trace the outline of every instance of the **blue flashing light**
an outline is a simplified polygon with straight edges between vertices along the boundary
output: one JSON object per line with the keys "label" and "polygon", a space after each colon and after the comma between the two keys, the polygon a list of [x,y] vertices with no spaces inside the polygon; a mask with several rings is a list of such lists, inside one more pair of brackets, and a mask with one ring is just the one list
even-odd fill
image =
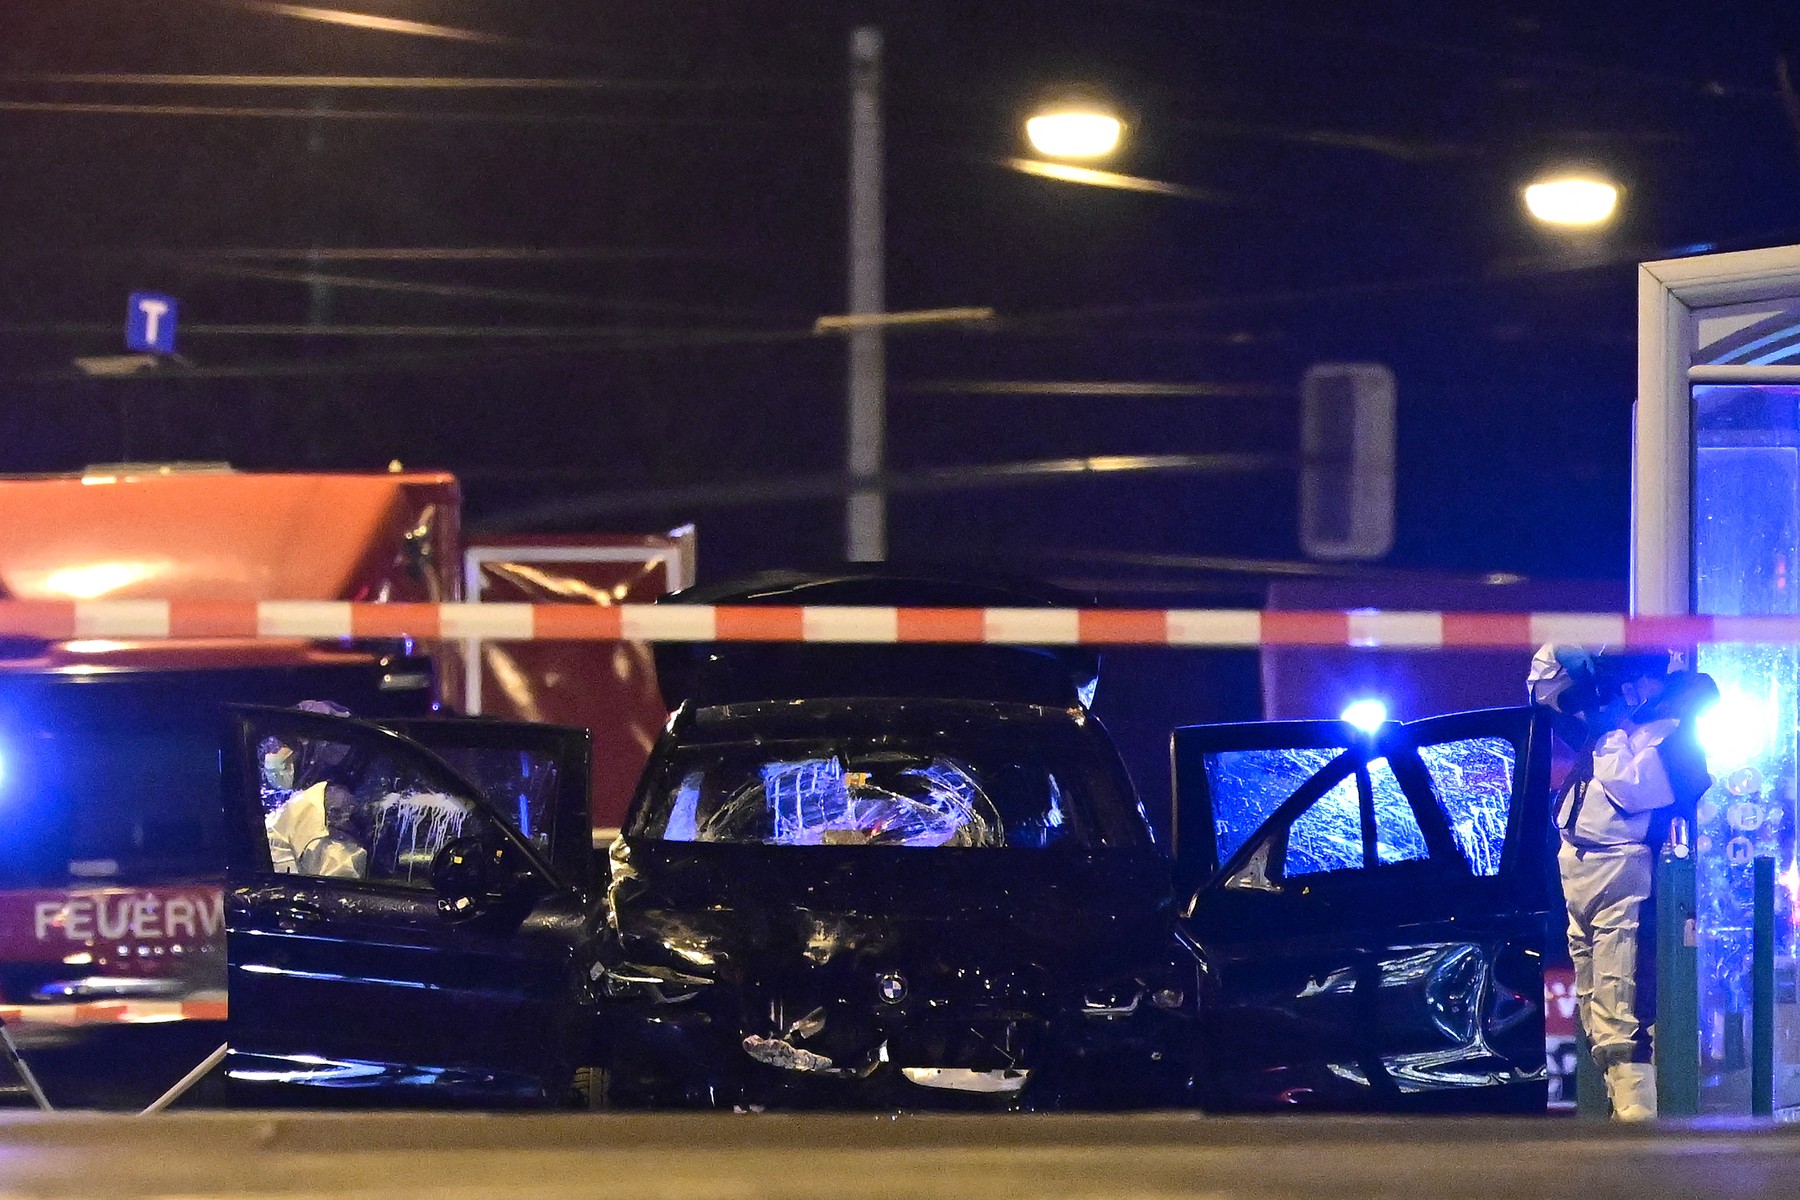
{"label": "blue flashing light", "polygon": [[1352,702],[1340,713],[1340,719],[1365,734],[1374,734],[1388,721],[1388,712],[1386,704],[1378,698],[1362,698]]}
{"label": "blue flashing light", "polygon": [[1722,687],[1720,700],[1698,718],[1698,737],[1714,774],[1723,774],[1740,767],[1757,763],[1775,748],[1777,741],[1775,728],[1779,706],[1772,686],[1766,695],[1759,696],[1729,679]]}

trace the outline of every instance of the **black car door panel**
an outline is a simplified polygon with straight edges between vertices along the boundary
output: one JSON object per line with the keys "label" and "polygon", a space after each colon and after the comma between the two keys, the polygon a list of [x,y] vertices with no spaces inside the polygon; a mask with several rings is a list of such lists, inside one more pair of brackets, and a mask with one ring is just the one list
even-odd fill
{"label": "black car door panel", "polygon": [[[415,741],[373,724],[290,710],[241,709],[233,712],[224,765],[231,857],[227,906],[231,1055],[226,1066],[232,1079],[410,1093],[431,1084],[433,1097],[536,1101],[561,1095],[585,1028],[578,1007],[589,916],[585,892],[567,886],[528,840],[496,813],[484,792]],[[432,883],[432,863],[447,844],[459,838],[505,847],[526,869],[518,900],[466,920],[446,917]],[[507,728],[496,724],[481,731],[485,745],[501,746]]]}
{"label": "black car door panel", "polygon": [[1453,715],[1361,735],[1334,721],[1186,728],[1175,733],[1181,867],[1196,884],[1185,923],[1203,958],[1203,1076],[1210,1103],[1222,1107],[1298,1105],[1356,1108],[1512,1108],[1541,1103],[1543,1066],[1541,957],[1542,915],[1551,905],[1544,843],[1545,729],[1531,709]]}

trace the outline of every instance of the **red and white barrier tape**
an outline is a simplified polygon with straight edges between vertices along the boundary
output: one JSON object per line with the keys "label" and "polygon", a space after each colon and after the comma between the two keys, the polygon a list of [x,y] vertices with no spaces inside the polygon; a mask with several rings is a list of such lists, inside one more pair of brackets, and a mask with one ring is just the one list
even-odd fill
{"label": "red and white barrier tape", "polygon": [[0,637],[144,640],[222,637],[475,639],[500,641],[623,640],[650,642],[914,643],[1058,645],[1160,645],[1190,647],[1321,646],[1417,648],[1529,648],[1549,642],[1659,647],[1721,642],[1800,643],[1800,617],[1636,617],[1613,613],[1459,613],[1428,611],[1264,611],[1245,609],[945,608],[814,606],[591,605],[480,603],[223,602],[143,600],[14,601],[0,601]]}
{"label": "red and white barrier tape", "polygon": [[40,1027],[72,1028],[100,1024],[146,1024],[188,1020],[224,1021],[227,1015],[227,1000],[224,992],[200,992],[179,1000],[133,1000],[7,1005],[0,1005],[0,1017],[10,1025],[23,1028]]}

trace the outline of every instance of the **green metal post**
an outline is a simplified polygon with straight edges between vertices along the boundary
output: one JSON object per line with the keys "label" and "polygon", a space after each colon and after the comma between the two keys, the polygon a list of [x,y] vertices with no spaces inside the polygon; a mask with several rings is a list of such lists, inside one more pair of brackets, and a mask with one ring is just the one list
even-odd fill
{"label": "green metal post", "polygon": [[1753,1115],[1766,1116],[1773,1114],[1775,904],[1775,861],[1769,857],[1757,857],[1753,864],[1752,1009],[1751,1016],[1751,1111]]}
{"label": "green metal post", "polygon": [[1655,886],[1657,954],[1657,1014],[1655,1052],[1659,1115],[1693,1116],[1699,1113],[1699,985],[1696,924],[1696,868],[1686,837],[1660,849]]}

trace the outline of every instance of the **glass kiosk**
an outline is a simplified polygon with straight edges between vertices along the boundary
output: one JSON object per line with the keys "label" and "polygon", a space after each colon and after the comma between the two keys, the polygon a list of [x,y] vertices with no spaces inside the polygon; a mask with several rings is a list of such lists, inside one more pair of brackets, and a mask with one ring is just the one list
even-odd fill
{"label": "glass kiosk", "polygon": [[1696,648],[1697,665],[1721,686],[1721,702],[1700,728],[1716,784],[1701,802],[1694,832],[1702,1113],[1750,1112],[1751,911],[1753,859],[1768,855],[1777,864],[1774,1108],[1800,1110],[1800,1011],[1795,1002],[1794,936],[1800,880],[1795,858],[1797,731],[1800,726],[1800,646],[1756,639],[1755,617],[1800,615],[1800,246],[1646,263],[1640,269],[1639,395],[1634,419],[1632,597],[1637,615],[1705,615],[1746,620],[1719,624],[1745,640]]}

